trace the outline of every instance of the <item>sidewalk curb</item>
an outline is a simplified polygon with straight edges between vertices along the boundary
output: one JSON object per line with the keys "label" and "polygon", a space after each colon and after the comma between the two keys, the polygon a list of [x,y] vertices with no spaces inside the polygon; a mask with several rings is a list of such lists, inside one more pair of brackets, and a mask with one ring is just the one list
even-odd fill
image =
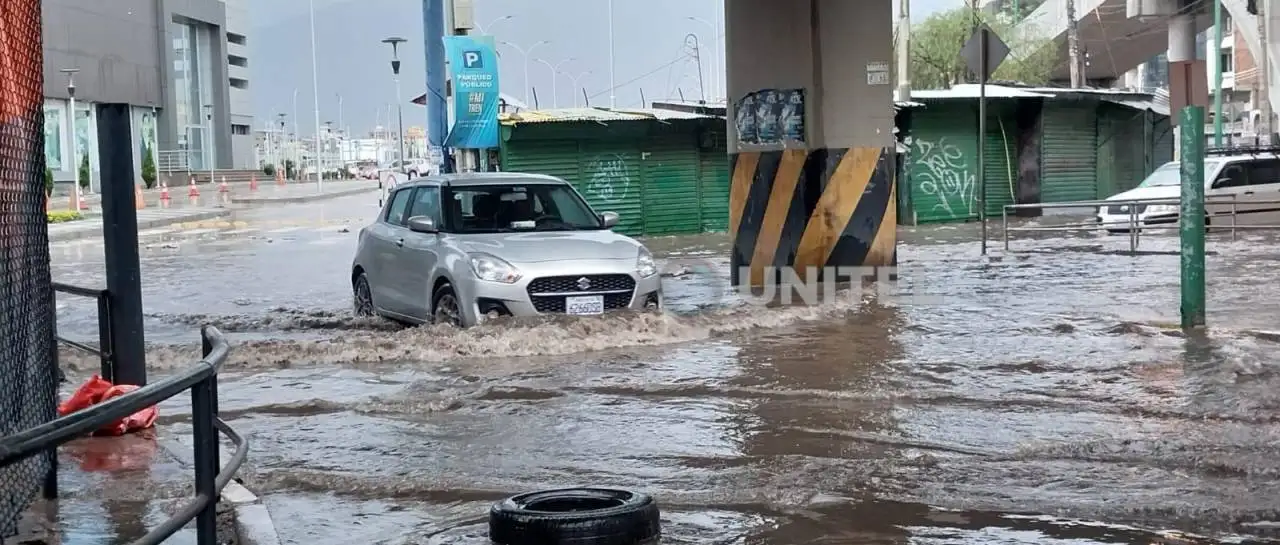
{"label": "sidewalk curb", "polygon": [[352,189],[323,193],[324,194],[277,197],[231,197],[230,202],[233,204],[286,204],[311,202],[359,194],[376,191],[377,187],[363,187],[365,188]]}
{"label": "sidewalk curb", "polygon": [[[196,213],[138,221],[138,231],[181,223],[203,221],[224,217],[231,215],[232,210],[209,210]],[[102,223],[100,218],[80,220],[95,223],[96,228],[72,229],[60,234],[49,232],[49,242],[61,242],[93,237],[102,235]]]}
{"label": "sidewalk curb", "polygon": [[[231,506],[239,545],[281,545],[281,540],[265,503],[257,496],[233,478],[221,492],[219,501]],[[193,467],[194,463],[190,447],[182,442],[174,439],[161,439],[160,446],[184,466]],[[220,445],[220,458],[224,463],[231,458],[233,452],[224,445]]]}

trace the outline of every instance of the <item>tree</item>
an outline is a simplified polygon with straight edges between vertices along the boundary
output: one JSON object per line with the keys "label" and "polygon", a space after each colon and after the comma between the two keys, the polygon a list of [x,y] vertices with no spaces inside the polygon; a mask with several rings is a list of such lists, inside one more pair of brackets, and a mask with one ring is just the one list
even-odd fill
{"label": "tree", "polygon": [[51,196],[54,190],[54,176],[53,171],[51,167],[46,167],[45,172],[45,188],[46,196]]}
{"label": "tree", "polygon": [[91,178],[91,172],[88,154],[83,154],[81,162],[79,166],[79,183],[82,188],[87,188],[90,186]]}
{"label": "tree", "polygon": [[156,181],[156,166],[154,156],[152,150],[149,145],[144,145],[144,149],[141,170],[141,176],[147,189],[154,188]]}
{"label": "tree", "polygon": [[986,22],[999,37],[1009,46],[1010,52],[993,75],[992,80],[1004,80],[1036,85],[1046,84],[1059,62],[1059,49],[1054,40],[1042,37],[1041,33],[1027,25],[1017,26],[1010,17],[985,13],[980,10],[976,13],[966,6],[932,14],[922,22],[913,24],[911,32],[911,84],[916,89],[945,89],[955,84],[976,81],[960,54],[961,49],[973,33],[976,24],[980,21]]}

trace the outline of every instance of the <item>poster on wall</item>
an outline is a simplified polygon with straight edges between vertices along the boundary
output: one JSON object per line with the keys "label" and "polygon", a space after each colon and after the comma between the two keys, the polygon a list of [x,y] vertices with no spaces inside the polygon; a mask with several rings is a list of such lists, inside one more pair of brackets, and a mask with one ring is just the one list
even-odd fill
{"label": "poster on wall", "polygon": [[764,89],[747,94],[741,99],[735,112],[735,119],[739,143],[761,145],[774,145],[786,142],[805,142],[805,94],[803,89]]}
{"label": "poster on wall", "polygon": [[756,122],[756,100],[755,93],[751,93],[742,98],[738,103],[735,112],[735,127],[737,135],[737,139],[740,143],[751,144],[755,144],[759,143]]}

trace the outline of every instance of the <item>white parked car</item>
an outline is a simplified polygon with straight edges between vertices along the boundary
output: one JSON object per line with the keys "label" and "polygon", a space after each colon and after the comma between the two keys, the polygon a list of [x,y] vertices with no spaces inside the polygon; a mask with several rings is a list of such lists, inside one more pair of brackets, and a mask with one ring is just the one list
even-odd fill
{"label": "white parked car", "polygon": [[[1273,153],[1250,153],[1246,151],[1223,155],[1211,155],[1204,160],[1206,225],[1231,225],[1233,209],[1235,225],[1280,225],[1280,205],[1262,201],[1280,201],[1280,155]],[[1114,195],[1105,200],[1122,201],[1169,199],[1168,203],[1132,203],[1120,202],[1098,208],[1097,220],[1102,227],[1111,232],[1127,232],[1134,227],[1176,224],[1179,216],[1180,180],[1180,162],[1174,161],[1165,164],[1153,171],[1137,188]]]}

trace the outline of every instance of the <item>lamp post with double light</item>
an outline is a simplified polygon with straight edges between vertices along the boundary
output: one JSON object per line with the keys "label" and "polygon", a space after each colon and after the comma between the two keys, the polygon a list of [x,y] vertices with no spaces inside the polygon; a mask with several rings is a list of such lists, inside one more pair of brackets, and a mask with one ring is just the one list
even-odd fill
{"label": "lamp post with double light", "polygon": [[407,174],[407,164],[405,150],[403,122],[401,88],[399,76],[401,63],[398,57],[398,45],[407,41],[406,39],[398,37],[389,37],[381,41],[391,45],[392,51],[392,56],[391,65],[395,84],[398,121],[399,149],[399,160],[402,173]]}

